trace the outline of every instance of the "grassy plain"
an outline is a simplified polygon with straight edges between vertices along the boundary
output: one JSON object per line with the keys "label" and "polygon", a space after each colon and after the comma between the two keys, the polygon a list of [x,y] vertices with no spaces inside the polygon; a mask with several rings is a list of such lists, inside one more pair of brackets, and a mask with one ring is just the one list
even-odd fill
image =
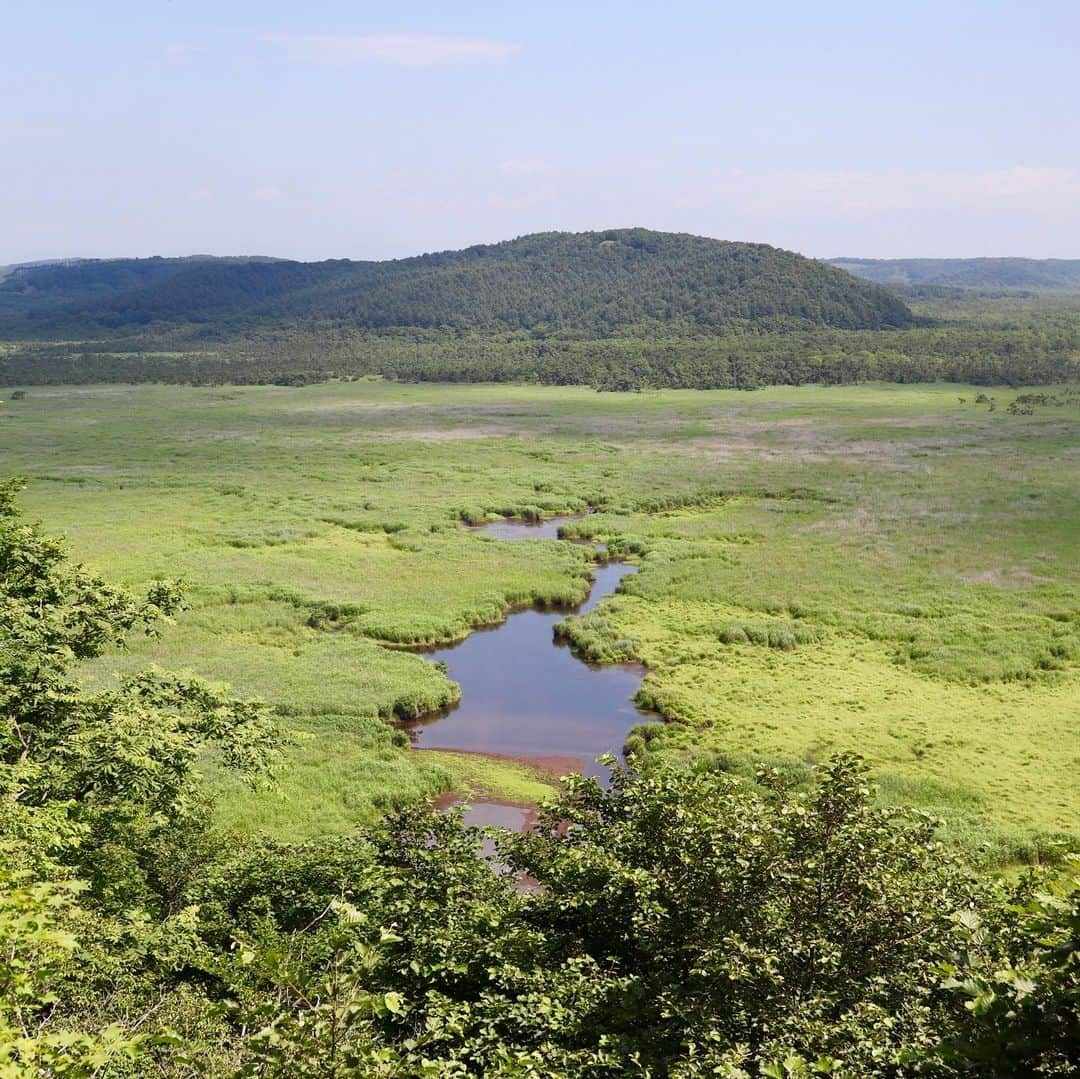
{"label": "grassy plain", "polygon": [[393,646],[449,640],[525,601],[578,599],[586,588],[586,551],[570,543],[501,543],[466,531],[460,522],[493,513],[554,513],[598,507],[577,529],[629,553],[642,567],[598,613],[569,629],[596,656],[634,654],[652,668],[640,695],[675,722],[648,730],[647,754],[743,768],[764,757],[796,770],[838,749],[857,749],[873,763],[884,797],[919,804],[947,819],[949,832],[993,862],[1033,853],[1047,833],[1080,830],[1080,515],[1080,396],[1054,389],[1027,416],[1006,411],[1020,391],[992,390],[994,408],[972,388],[936,385],[621,394],[523,386],[409,386],[369,380],[298,388],[40,387],[0,409],[1,470],[30,477],[27,510],[106,576],[138,588],[160,575],[187,579],[191,606],[164,635],[93,664],[89,679],[152,663],[188,669],[269,701],[298,738],[275,792],[254,793],[220,782],[219,813],[226,827],[263,828],[290,837],[347,829],[397,804],[453,787],[531,798],[542,786],[526,768],[453,754],[412,753],[387,720],[447,704],[458,689],[422,658]]}

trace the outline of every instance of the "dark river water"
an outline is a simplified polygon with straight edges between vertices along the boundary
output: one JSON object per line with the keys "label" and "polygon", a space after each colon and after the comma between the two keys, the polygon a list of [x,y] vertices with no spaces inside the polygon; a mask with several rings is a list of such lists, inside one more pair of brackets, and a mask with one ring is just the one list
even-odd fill
{"label": "dark river water", "polygon": [[[501,626],[475,631],[460,643],[428,654],[430,659],[446,662],[450,677],[461,685],[462,701],[449,711],[404,724],[416,747],[461,750],[521,759],[558,773],[576,771],[601,777],[605,770],[594,762],[598,754],[619,753],[628,732],[637,724],[655,717],[636,708],[632,700],[646,669],[636,664],[595,666],[577,659],[569,648],[554,641],[553,627],[569,613],[586,613],[617,588],[619,582],[637,568],[619,563],[608,563],[594,568],[595,581],[586,601],[579,608],[527,609],[511,613]],[[499,522],[479,530],[500,540],[555,539],[564,517],[534,525],[521,522]],[[476,801],[469,821],[522,827],[528,816],[528,809]]]}

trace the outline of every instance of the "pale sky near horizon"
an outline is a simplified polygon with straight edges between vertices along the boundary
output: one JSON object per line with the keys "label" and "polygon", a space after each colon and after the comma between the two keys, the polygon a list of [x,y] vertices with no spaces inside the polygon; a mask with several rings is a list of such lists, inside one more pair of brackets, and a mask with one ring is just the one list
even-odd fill
{"label": "pale sky near horizon", "polygon": [[0,264],[52,257],[255,253],[305,259],[395,257],[505,239],[528,232],[638,226],[774,244],[819,257],[1080,256],[1080,2],[914,0],[904,3],[687,0],[516,4],[488,0],[397,4],[341,0],[0,0]]}

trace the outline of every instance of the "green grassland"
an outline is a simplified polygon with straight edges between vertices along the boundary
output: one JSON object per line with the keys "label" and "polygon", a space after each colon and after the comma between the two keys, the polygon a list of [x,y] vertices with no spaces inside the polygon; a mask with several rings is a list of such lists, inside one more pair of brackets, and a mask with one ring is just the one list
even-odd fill
{"label": "green grassland", "polygon": [[529,799],[543,790],[543,779],[514,763],[408,750],[389,721],[452,703],[459,691],[439,670],[400,646],[452,640],[526,602],[578,600],[587,589],[588,549],[568,542],[504,543],[462,527],[491,514],[550,514],[596,507],[573,531],[603,540],[641,565],[619,595],[564,630],[581,651],[601,660],[637,656],[651,668],[640,697],[673,721],[633,737],[646,760],[672,758],[741,769],[767,758],[795,771],[839,749],[855,749],[872,760],[885,798],[915,802],[944,817],[950,834],[992,863],[1038,854],[1050,834],[1080,831],[1080,514],[1080,397],[1073,388],[1047,389],[1019,414],[1008,407],[1023,392],[936,385],[600,394],[584,389],[501,385],[415,386],[366,380],[304,387],[41,387],[0,409],[2,472],[30,477],[27,510],[108,578],[139,588],[160,575],[186,579],[190,606],[165,633],[90,665],[91,681],[151,663],[191,670],[268,700],[296,738],[275,790],[251,792],[216,776],[222,824],[294,837],[346,830],[396,805],[452,788]]}

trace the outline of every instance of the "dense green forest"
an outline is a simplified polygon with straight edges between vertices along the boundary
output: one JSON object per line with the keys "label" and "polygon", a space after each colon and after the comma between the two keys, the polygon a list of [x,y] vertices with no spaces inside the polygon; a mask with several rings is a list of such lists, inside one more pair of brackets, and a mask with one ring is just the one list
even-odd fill
{"label": "dense green forest", "polygon": [[16,387],[26,385],[161,382],[185,384],[305,384],[337,378],[380,376],[407,382],[533,382],[552,385],[589,385],[599,389],[722,388],[752,389],[767,385],[842,384],[881,380],[899,383],[949,381],[988,385],[1046,385],[1073,381],[1080,370],[1080,305],[1056,315],[1039,306],[1010,326],[964,317],[931,326],[888,332],[829,330],[644,339],[618,336],[583,340],[559,336],[537,339],[529,334],[448,333],[416,330],[379,333],[299,327],[257,333],[222,341],[204,339],[197,331],[77,342],[23,342],[0,345],[0,384]]}
{"label": "dense green forest", "polygon": [[827,261],[859,277],[885,285],[938,286],[984,289],[1006,288],[1011,289],[1080,289],[1080,259],[977,258],[933,259],[880,259],[836,258]]}
{"label": "dense green forest", "polygon": [[267,259],[159,259],[84,261],[20,268],[0,282],[0,385],[118,382],[297,384],[376,375],[403,381],[520,381],[611,389],[684,388],[753,388],[776,384],[953,381],[989,385],[1054,384],[1075,379],[1080,361],[1080,292],[975,288],[929,284],[896,285],[907,301],[831,267],[773,248],[634,230],[608,233],[542,234],[505,243],[391,262],[300,263]]}
{"label": "dense green forest", "polygon": [[319,263],[255,260],[108,260],[32,268],[14,273],[0,283],[0,323],[7,335],[63,333],[87,334],[155,323],[210,323],[235,329],[290,325],[296,320],[318,320],[363,329],[410,327],[497,331],[570,329],[597,337],[636,326],[675,327],[683,333],[717,332],[728,325],[749,322],[761,328],[819,325],[862,330],[909,325],[913,319],[902,301],[884,290],[821,263],[772,247],[636,229],[589,233],[543,233],[496,244],[384,262],[327,261]]}
{"label": "dense green forest", "polygon": [[713,764],[690,770],[616,771],[610,790],[577,777],[545,812],[537,831],[503,839],[500,867],[482,855],[479,834],[453,815],[413,809],[351,836],[294,845],[223,837],[212,829],[198,763],[208,752],[255,783],[273,771],[281,739],[262,704],[234,699],[190,676],[148,671],[98,693],[80,688],[75,665],[136,633],[150,632],[183,602],[177,586],[161,580],[142,601],[68,562],[63,547],[19,519],[13,484],[0,489],[0,688],[5,725],[0,768],[0,1073],[7,1077],[367,1076],[728,1076],[1076,1076],[1080,991],[1080,881],[1029,873],[1011,885],[972,878],[934,842],[934,821],[911,811],[878,808],[859,761],[842,755],[819,767],[809,786],[768,768],[743,780]]}

